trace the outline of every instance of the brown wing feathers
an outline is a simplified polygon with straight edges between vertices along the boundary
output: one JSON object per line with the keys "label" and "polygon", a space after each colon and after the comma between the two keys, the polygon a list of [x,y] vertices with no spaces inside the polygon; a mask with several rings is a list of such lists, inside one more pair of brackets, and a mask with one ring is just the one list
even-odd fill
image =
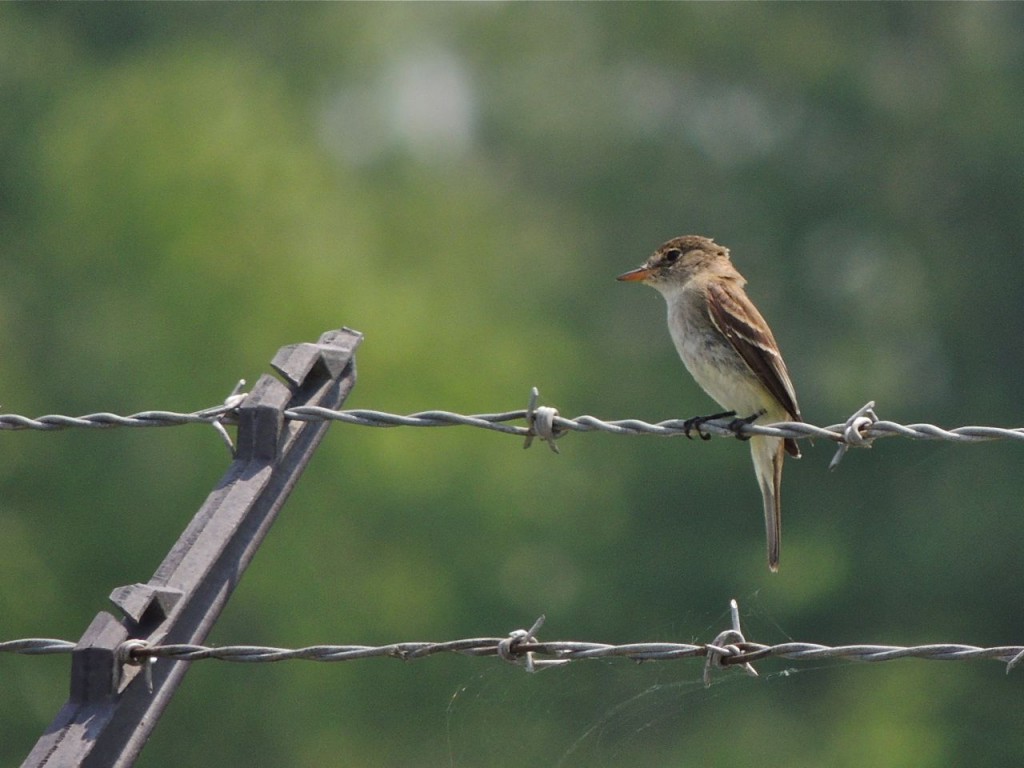
{"label": "brown wing feathers", "polygon": [[[781,406],[797,421],[802,421],[788,372],[778,350],[777,344],[767,325],[758,311],[741,290],[730,290],[731,286],[713,282],[708,285],[708,308],[712,321],[729,341],[733,347]],[[787,439],[785,443],[786,452],[799,457],[800,451],[795,441]]]}

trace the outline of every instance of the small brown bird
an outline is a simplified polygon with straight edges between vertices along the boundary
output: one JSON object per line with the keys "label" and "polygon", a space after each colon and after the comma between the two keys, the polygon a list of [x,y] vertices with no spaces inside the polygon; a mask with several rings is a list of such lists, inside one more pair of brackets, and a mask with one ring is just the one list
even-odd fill
{"label": "small brown bird", "polygon": [[[765,423],[802,420],[792,382],[770,327],[742,289],[746,282],[730,261],[728,249],[703,236],[689,235],[668,240],[640,267],[619,276],[617,280],[642,282],[658,290],[667,300],[669,330],[678,353],[694,380],[720,405],[749,423],[763,416]],[[749,439],[755,472],[762,492],[767,538],[768,563],[771,571],[778,571],[781,533],[780,490],[784,451],[797,458],[801,455],[795,440],[756,435]]]}

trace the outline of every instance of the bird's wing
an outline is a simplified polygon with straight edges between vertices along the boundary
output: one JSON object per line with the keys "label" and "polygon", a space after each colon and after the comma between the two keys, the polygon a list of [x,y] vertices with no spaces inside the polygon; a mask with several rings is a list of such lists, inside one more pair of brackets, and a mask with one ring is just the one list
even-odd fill
{"label": "bird's wing", "polygon": [[730,282],[712,281],[707,286],[707,301],[710,318],[715,325],[786,412],[796,420],[802,421],[793,386],[786,367],[770,329],[759,312],[740,287]]}

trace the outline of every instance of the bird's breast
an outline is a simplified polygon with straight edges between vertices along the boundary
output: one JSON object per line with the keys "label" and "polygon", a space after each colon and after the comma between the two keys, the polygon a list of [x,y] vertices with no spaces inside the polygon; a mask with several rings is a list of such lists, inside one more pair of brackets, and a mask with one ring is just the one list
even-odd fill
{"label": "bird's breast", "polygon": [[742,418],[763,409],[774,418],[783,419],[785,414],[777,413],[778,405],[739,354],[713,324],[706,312],[706,305],[701,301],[687,301],[681,296],[674,301],[669,298],[668,325],[676,349],[686,368],[700,387],[726,410],[735,410]]}

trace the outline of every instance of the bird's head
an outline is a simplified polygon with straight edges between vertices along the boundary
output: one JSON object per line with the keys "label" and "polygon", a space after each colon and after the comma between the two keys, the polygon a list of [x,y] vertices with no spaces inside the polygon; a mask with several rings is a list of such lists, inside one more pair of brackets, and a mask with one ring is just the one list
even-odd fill
{"label": "bird's head", "polygon": [[728,249],[716,243],[710,238],[694,235],[686,235],[671,239],[658,248],[646,261],[643,265],[616,277],[620,281],[641,282],[660,289],[673,285],[681,286],[687,282],[696,274],[722,261],[728,261],[729,255]]}

